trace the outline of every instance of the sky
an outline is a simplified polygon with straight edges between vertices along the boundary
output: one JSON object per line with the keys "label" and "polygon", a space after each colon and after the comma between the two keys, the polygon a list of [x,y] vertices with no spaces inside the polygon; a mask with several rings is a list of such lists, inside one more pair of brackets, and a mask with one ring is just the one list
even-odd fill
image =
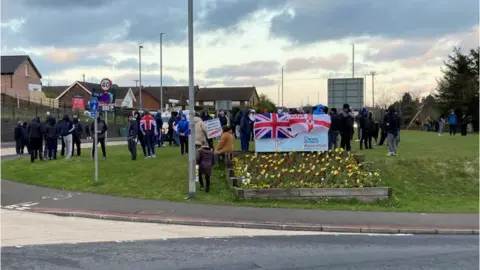
{"label": "sky", "polygon": [[[444,61],[457,45],[465,51],[479,47],[479,0],[405,0],[401,1],[387,0],[194,0],[194,82],[201,87],[242,86],[255,86],[260,94],[265,94],[277,104],[281,83],[281,70],[284,65],[283,88],[285,107],[327,102],[327,78],[348,78],[352,76],[352,44],[355,44],[355,77],[363,77],[371,71],[377,72],[374,82],[376,104],[398,99],[406,91],[419,97],[433,92]],[[163,37],[163,85],[188,85],[187,0],[3,0],[1,4],[1,55],[28,54],[42,74],[44,85],[69,85],[85,76],[87,81],[98,82],[105,77],[122,86],[134,86],[139,76],[139,45],[141,45],[142,81],[143,86],[160,86],[160,32],[166,33]],[[372,104],[372,77],[367,75],[366,102]]]}

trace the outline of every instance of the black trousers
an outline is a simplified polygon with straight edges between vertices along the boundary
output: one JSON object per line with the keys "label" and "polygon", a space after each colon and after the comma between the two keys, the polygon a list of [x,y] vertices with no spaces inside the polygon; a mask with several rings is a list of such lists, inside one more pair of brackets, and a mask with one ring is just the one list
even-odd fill
{"label": "black trousers", "polygon": [[[104,158],[106,158],[106,151],[105,142],[105,138],[98,138],[98,143],[96,144],[100,143],[102,152]],[[95,155],[95,153],[96,147],[95,142],[93,142],[92,151],[92,159]]]}
{"label": "black trousers", "polygon": [[184,155],[185,153],[188,154],[188,136],[179,136],[180,142],[181,154]]}
{"label": "black trousers", "polygon": [[371,131],[362,129],[362,135],[360,141],[360,149],[363,149],[363,144],[365,147],[365,149],[371,149],[372,147],[372,136]]}
{"label": "black trousers", "polygon": [[203,176],[205,176],[206,183],[205,190],[207,192],[209,192],[210,184],[210,175],[204,174],[200,172],[199,173],[199,183],[201,188],[205,187],[204,186]]}
{"label": "black trousers", "polygon": [[213,150],[214,150],[213,141],[213,139],[207,139],[208,144],[210,149]]}
{"label": "black trousers", "polygon": [[462,124],[461,127],[461,134],[462,136],[466,136],[467,134],[467,124]]}
{"label": "black trousers", "polygon": [[135,138],[129,138],[128,141],[128,148],[131,154],[131,156],[132,160],[136,160],[137,154],[137,143]]}
{"label": "black trousers", "polygon": [[449,134],[451,135],[453,135],[451,134],[456,135],[456,125],[454,124],[450,124],[449,129]]}
{"label": "black trousers", "polygon": [[30,151],[31,159],[32,164],[39,155],[41,161],[43,158],[42,139],[43,138],[31,138],[30,141],[31,153]]}
{"label": "black trousers", "polygon": [[16,139],[15,142],[16,150],[16,154],[18,155],[23,154],[23,147],[24,149],[23,143],[23,139]]}
{"label": "black trousers", "polygon": [[72,138],[73,138],[72,141],[72,155],[74,155],[75,149],[75,145],[77,148],[77,156],[80,156],[81,154],[81,140],[79,136],[73,135]]}
{"label": "black trousers", "polygon": [[29,142],[28,140],[23,140],[23,146],[21,150],[21,153],[24,153],[24,149],[27,148],[27,153],[31,154],[30,153]]}
{"label": "black trousers", "polygon": [[383,145],[386,138],[386,133],[382,128],[381,133],[381,135],[379,144],[377,145],[381,146]]}
{"label": "black trousers", "polygon": [[346,151],[351,151],[351,144],[352,134],[348,133],[341,133],[341,142],[340,147],[344,149]]}
{"label": "black trousers", "polygon": [[140,143],[143,153],[146,158],[147,154],[146,156],[146,151],[145,136],[140,132],[139,131],[138,140]]}

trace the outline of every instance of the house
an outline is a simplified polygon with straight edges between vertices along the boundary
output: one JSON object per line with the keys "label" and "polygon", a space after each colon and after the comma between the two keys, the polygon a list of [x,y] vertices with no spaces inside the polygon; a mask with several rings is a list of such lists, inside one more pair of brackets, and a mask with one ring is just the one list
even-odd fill
{"label": "house", "polygon": [[29,100],[31,91],[42,91],[41,79],[42,77],[40,73],[29,56],[27,55],[13,55],[11,56],[1,56],[1,89],[2,93],[25,100]]}
{"label": "house", "polygon": [[259,97],[256,89],[253,85],[252,87],[228,87],[200,88],[196,96],[196,105],[201,106],[215,106],[216,101],[224,101],[228,100],[232,101],[232,107],[252,107],[259,101]]}
{"label": "house", "polygon": [[[172,104],[168,100],[178,100],[178,103],[175,105],[184,106],[188,104],[189,88],[188,86],[163,86],[163,100],[164,108]],[[161,91],[160,87],[144,87],[142,92],[143,108],[150,110],[159,110],[160,106],[161,97],[160,92]],[[140,96],[138,88],[135,88],[134,93],[136,100],[137,100],[134,107],[139,107]],[[198,93],[199,87],[195,85],[195,93]]]}

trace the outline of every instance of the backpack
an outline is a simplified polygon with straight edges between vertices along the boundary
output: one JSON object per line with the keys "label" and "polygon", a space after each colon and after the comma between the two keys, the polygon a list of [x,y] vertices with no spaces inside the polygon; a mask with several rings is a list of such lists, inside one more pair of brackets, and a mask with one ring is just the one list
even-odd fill
{"label": "backpack", "polygon": [[63,121],[62,121],[60,125],[60,135],[62,136],[66,136],[70,134],[70,128],[71,130],[70,123],[71,122]]}

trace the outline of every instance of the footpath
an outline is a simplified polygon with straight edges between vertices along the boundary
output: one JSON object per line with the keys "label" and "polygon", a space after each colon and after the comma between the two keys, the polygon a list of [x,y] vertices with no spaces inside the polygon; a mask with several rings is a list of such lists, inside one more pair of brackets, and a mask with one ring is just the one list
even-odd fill
{"label": "footpath", "polygon": [[469,235],[478,234],[479,224],[479,214],[409,213],[391,212],[343,211],[311,210],[276,208],[263,208],[211,205],[198,204],[194,202],[174,202],[129,198],[60,190],[22,184],[1,179],[1,205],[3,209],[38,212],[66,216],[83,217],[124,221],[185,225],[250,228],[261,229],[319,231],[330,232],[412,234],[460,234]]}

